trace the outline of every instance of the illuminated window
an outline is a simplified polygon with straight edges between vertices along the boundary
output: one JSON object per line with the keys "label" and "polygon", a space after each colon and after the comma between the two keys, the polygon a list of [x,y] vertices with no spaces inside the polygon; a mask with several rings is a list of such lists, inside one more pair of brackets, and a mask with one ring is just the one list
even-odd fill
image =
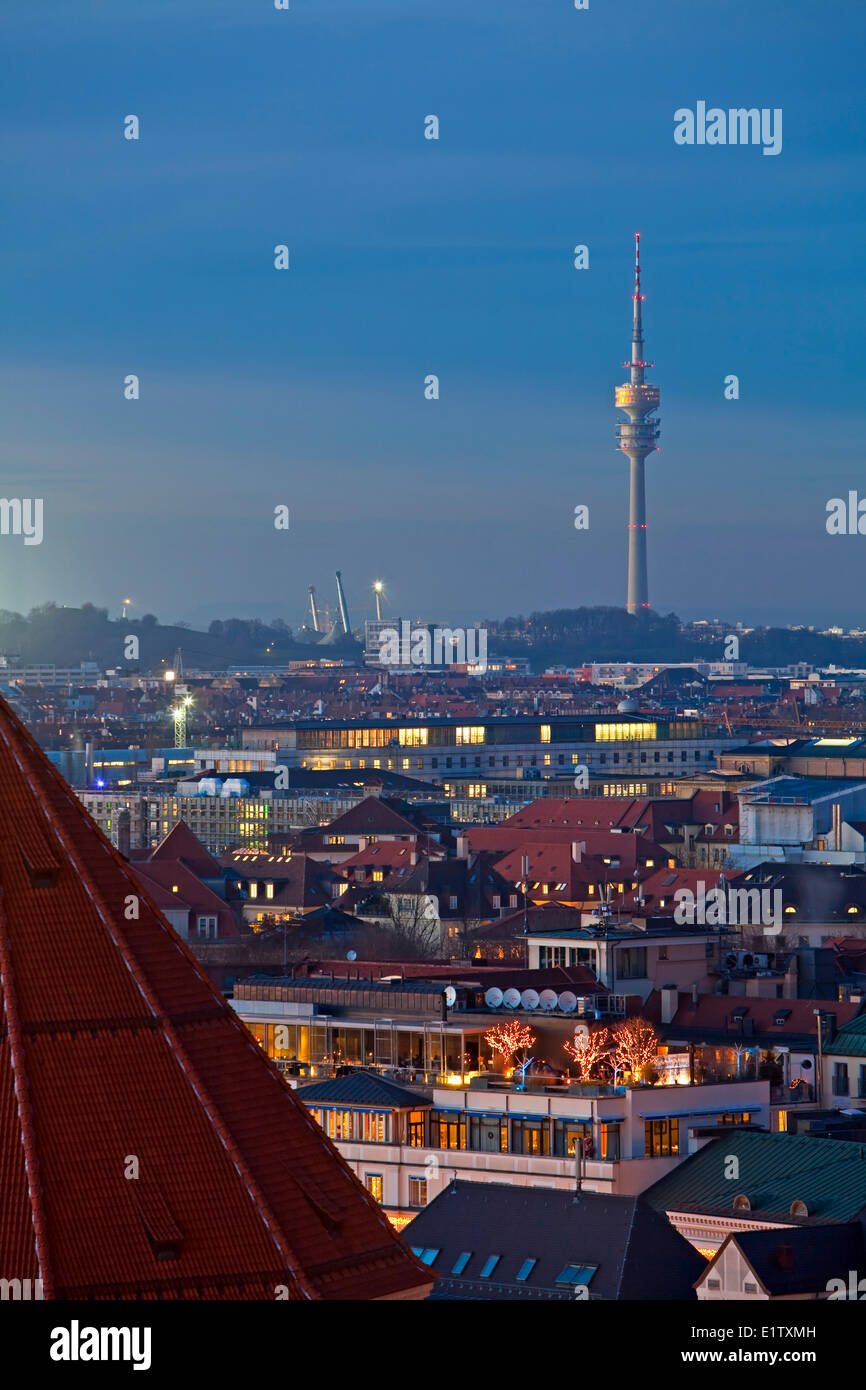
{"label": "illuminated window", "polygon": [[330,1138],[337,1140],[348,1140],[352,1138],[352,1112],[348,1110],[331,1110],[326,1112],[327,1132]]}
{"label": "illuminated window", "polygon": [[382,870],[374,870],[372,874],[372,880],[375,882],[383,882],[384,874]]}
{"label": "illuminated window", "polygon": [[427,1179],[414,1176],[410,1176],[408,1181],[409,1197],[409,1207],[422,1208],[426,1206],[428,1198],[427,1189]]}
{"label": "illuminated window", "polygon": [[551,725],[542,724],[540,727],[540,743],[550,743],[551,739]]}
{"label": "illuminated window", "polygon": [[418,727],[414,728],[402,728],[397,731],[398,742],[402,746],[415,747],[426,746],[428,743],[428,729],[425,727]]}
{"label": "illuminated window", "polygon": [[362,1116],[363,1124],[363,1138],[367,1142],[385,1143],[385,1115],[381,1113],[363,1112]]}
{"label": "illuminated window", "polygon": [[258,884],[255,882],[251,882],[249,885],[249,894],[251,899],[256,899],[258,895]]}
{"label": "illuminated window", "polygon": [[657,738],[657,727],[655,723],[644,722],[628,723],[616,722],[616,723],[595,724],[595,740],[609,742],[637,741],[645,739],[652,740]]}
{"label": "illuminated window", "polygon": [[383,1199],[383,1179],[381,1174],[369,1173],[365,1173],[365,1185],[369,1193],[373,1196],[376,1201],[381,1203]]}
{"label": "illuminated window", "polygon": [[456,743],[458,746],[471,744],[480,744],[485,742],[485,730],[483,726],[459,726],[455,728]]}
{"label": "illuminated window", "polygon": [[674,1118],[662,1119],[645,1122],[645,1157],[655,1157],[677,1155],[679,1151],[679,1120]]}
{"label": "illuminated window", "polygon": [[274,895],[274,886],[273,882],[267,882],[265,885],[265,892],[266,898],[273,899]]}

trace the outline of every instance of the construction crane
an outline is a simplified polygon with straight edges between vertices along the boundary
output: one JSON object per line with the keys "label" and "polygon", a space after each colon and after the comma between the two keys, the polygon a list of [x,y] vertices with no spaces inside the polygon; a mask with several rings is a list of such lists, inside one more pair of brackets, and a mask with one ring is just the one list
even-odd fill
{"label": "construction crane", "polygon": [[176,687],[176,703],[171,712],[174,722],[174,748],[187,748],[187,722],[189,709],[192,704],[192,697],[187,693],[179,693]]}
{"label": "construction crane", "polygon": [[337,570],[336,577],[337,593],[341,623],[345,635],[351,636],[351,632],[346,601],[341,578],[341,572]]}
{"label": "construction crane", "polygon": [[320,631],[316,603],[316,591],[314,586],[310,586],[309,591],[309,596],[312,618],[313,630],[318,633]]}

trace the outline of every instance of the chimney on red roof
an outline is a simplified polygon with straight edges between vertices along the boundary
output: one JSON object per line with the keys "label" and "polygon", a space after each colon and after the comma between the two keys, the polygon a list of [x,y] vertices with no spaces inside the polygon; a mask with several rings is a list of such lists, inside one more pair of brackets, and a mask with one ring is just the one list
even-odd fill
{"label": "chimney on red roof", "polygon": [[571,850],[573,862],[577,864],[581,863],[583,854],[586,848],[586,842],[572,842]]}

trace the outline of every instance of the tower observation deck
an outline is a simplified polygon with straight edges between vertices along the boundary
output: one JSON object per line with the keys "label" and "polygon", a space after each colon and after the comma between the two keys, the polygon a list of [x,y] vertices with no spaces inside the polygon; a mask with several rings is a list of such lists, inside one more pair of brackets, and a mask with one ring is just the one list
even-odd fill
{"label": "tower observation deck", "polygon": [[644,381],[644,372],[654,364],[643,359],[642,308],[643,296],[640,289],[640,233],[635,233],[635,273],[633,303],[633,327],[631,359],[621,365],[629,369],[629,381],[615,390],[615,405],[628,416],[628,421],[617,425],[618,448],[628,457],[630,467],[629,496],[627,610],[632,613],[648,609],[646,501],[645,484],[645,461],[647,456],[658,449],[660,422],[651,416],[660,404],[660,389]]}

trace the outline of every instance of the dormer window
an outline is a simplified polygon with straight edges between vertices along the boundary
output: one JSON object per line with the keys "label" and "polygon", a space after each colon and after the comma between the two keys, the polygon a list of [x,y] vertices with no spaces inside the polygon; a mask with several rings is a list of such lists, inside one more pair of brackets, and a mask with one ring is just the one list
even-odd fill
{"label": "dormer window", "polygon": [[733,1211],[751,1212],[751,1204],[747,1195],[743,1194],[739,1194],[734,1198],[733,1205]]}

